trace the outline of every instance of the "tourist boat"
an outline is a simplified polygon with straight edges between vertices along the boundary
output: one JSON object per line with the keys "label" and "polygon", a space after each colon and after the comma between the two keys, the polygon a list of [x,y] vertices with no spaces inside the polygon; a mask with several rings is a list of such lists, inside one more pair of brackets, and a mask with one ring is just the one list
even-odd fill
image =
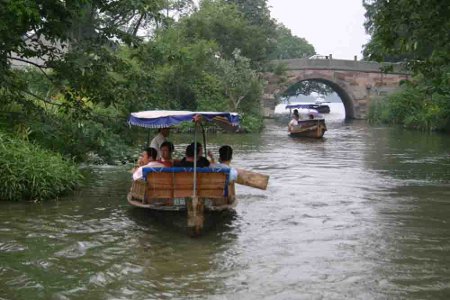
{"label": "tourist boat", "polygon": [[[160,211],[187,211],[187,226],[192,235],[198,235],[202,231],[204,219],[204,211],[219,211],[233,209],[237,203],[235,192],[234,182],[230,182],[230,168],[196,168],[197,153],[195,153],[194,168],[177,167],[167,168],[157,168],[143,167],[144,180],[134,180],[127,198],[130,205],[141,208]],[[194,142],[198,141],[198,131],[202,132],[205,157],[207,152],[205,128],[204,123],[213,122],[225,129],[235,131],[239,128],[239,115],[235,113],[221,112],[160,111],[144,111],[130,114],[128,124],[148,128],[170,128],[184,122],[194,123]],[[261,189],[266,189],[268,182],[268,176],[238,168],[238,176],[237,183]]]}
{"label": "tourist boat", "polygon": [[323,98],[317,98],[314,105],[316,107],[312,107],[312,109],[316,109],[319,113],[323,114],[324,113],[330,113],[330,107],[325,103],[329,103],[330,102],[326,102]]}
{"label": "tourist boat", "polygon": [[290,110],[290,117],[292,114],[292,109],[298,109],[299,114],[300,118],[298,122],[298,125],[294,126],[290,129],[289,134],[292,137],[301,137],[322,138],[324,134],[327,129],[324,118],[317,110],[306,108],[304,104],[292,104],[285,107]]}
{"label": "tourist boat", "polygon": [[294,105],[298,105],[298,108],[313,109],[322,114],[330,113],[330,107],[327,103],[323,98],[317,98],[315,102],[313,103],[307,103],[291,104]]}

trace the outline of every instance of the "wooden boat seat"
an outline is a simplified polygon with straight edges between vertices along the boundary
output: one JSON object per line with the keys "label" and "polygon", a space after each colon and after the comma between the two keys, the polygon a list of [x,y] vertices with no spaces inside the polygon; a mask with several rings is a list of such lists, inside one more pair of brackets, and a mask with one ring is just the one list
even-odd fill
{"label": "wooden boat seat", "polygon": [[[147,181],[145,199],[167,199],[191,197],[193,196],[194,181],[193,168],[143,168],[143,174]],[[229,191],[229,169],[207,168],[197,168],[197,196],[201,198],[215,199],[228,197]]]}

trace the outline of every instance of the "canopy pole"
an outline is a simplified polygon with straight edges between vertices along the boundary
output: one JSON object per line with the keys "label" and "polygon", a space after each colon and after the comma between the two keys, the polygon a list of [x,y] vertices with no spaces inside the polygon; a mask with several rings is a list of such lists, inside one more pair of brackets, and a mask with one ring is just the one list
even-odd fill
{"label": "canopy pole", "polygon": [[204,126],[201,122],[200,125],[202,130],[203,142],[204,157],[207,157],[206,139],[206,134]]}
{"label": "canopy pole", "polygon": [[193,188],[193,194],[191,198],[187,198],[186,204],[187,208],[188,217],[187,224],[188,230],[192,236],[199,236],[203,228],[204,218],[204,203],[203,199],[199,199],[197,195],[197,162],[198,158],[197,151],[197,131],[198,127],[197,120],[194,119],[195,123],[194,134],[194,155]]}
{"label": "canopy pole", "polygon": [[146,147],[147,149],[150,145],[150,130],[148,130],[147,136],[147,140]]}
{"label": "canopy pole", "polygon": [[197,122],[195,122],[194,133],[194,176],[193,181],[194,185],[193,190],[193,197],[196,197],[197,195],[197,170],[196,172],[198,156],[197,153]]}

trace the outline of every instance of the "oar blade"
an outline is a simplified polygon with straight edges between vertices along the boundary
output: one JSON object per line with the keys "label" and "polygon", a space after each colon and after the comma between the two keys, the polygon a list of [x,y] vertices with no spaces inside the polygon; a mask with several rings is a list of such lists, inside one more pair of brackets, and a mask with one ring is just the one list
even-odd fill
{"label": "oar blade", "polygon": [[247,186],[264,190],[268,189],[267,188],[269,177],[270,176],[242,169],[237,169],[238,171],[238,177],[236,181],[236,183]]}

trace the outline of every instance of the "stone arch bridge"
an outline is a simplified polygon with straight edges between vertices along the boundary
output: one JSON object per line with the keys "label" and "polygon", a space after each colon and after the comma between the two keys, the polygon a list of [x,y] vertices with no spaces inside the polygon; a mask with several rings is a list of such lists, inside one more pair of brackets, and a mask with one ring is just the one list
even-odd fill
{"label": "stone arch bridge", "polygon": [[288,60],[280,60],[271,62],[274,69],[280,69],[284,70],[280,76],[275,73],[264,73],[263,76],[266,81],[262,103],[264,116],[270,118],[274,116],[275,107],[279,102],[280,95],[290,86],[296,83],[304,81],[315,81],[323,83],[331,87],[340,97],[344,105],[347,119],[366,119],[370,102],[375,96],[386,95],[396,90],[402,81],[409,78],[408,73],[404,70],[400,64],[393,64],[359,61],[328,59],[290,59]]}

